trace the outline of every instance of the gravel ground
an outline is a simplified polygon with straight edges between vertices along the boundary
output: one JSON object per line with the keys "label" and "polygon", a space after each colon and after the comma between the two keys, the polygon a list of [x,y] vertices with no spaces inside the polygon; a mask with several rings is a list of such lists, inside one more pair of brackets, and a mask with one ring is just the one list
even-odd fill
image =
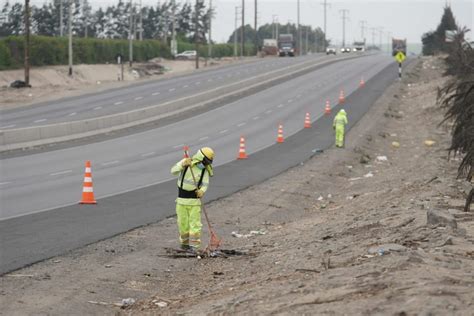
{"label": "gravel ground", "polygon": [[[226,258],[169,258],[163,247],[176,247],[176,221],[174,217],[85,247],[0,277],[1,315],[40,315],[193,314],[245,315],[254,314],[405,315],[474,315],[474,216],[459,211],[471,184],[456,179],[457,159],[448,160],[446,149],[450,143],[446,127],[438,127],[443,112],[435,105],[437,88],[447,79],[441,77],[442,65],[439,60],[427,58],[420,61],[402,82],[392,85],[369,113],[349,132],[345,149],[330,149],[299,166],[263,183],[207,205],[207,209],[218,234],[225,240],[222,248],[244,250],[248,255]],[[234,238],[231,233],[247,234],[251,231],[260,232],[248,237]],[[135,299],[134,305],[120,307],[126,298]],[[427,213],[436,215],[427,223]],[[428,147],[426,140],[435,141]],[[350,106],[347,110],[350,120]]]}

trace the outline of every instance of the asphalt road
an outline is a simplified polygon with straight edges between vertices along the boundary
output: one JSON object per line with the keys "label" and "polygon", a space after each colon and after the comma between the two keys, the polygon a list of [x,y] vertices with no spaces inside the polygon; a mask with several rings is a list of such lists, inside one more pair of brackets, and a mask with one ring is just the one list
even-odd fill
{"label": "asphalt road", "polygon": [[[350,125],[354,124],[397,76],[397,69],[391,58],[386,56],[370,56],[337,63],[192,118],[153,130],[103,142],[33,155],[2,160],[2,181],[0,187],[2,210],[0,225],[1,249],[2,257],[0,271],[4,272],[113,235],[141,225],[162,219],[173,214],[173,204],[176,193],[175,180],[170,180],[169,169],[182,155],[181,149],[184,144],[190,145],[193,152],[202,145],[211,145],[216,151],[216,175],[207,198],[216,199],[269,178],[309,158],[316,148],[326,148],[333,143],[331,124],[332,116],[323,116],[325,100],[329,99],[334,106],[341,87],[349,95],[345,107],[348,112]],[[84,160],[91,160],[95,193],[100,203],[95,206],[80,206],[75,204],[81,197]],[[247,152],[252,155],[245,161],[236,161],[240,134],[247,138]],[[286,143],[275,145],[277,125],[283,122]],[[302,130],[306,111],[312,115],[313,128]],[[365,88],[357,89],[361,75],[368,81]]]}
{"label": "asphalt road", "polygon": [[295,66],[310,60],[318,60],[324,58],[336,58],[332,56],[327,57],[320,54],[297,58],[272,58],[262,59],[247,63],[230,65],[212,69],[199,71],[192,74],[176,76],[171,78],[149,81],[107,91],[36,104],[25,107],[4,110],[0,110],[0,129],[10,129],[44,125],[79,120],[113,114],[158,104],[192,95],[218,87],[227,85],[235,82],[290,66]]}

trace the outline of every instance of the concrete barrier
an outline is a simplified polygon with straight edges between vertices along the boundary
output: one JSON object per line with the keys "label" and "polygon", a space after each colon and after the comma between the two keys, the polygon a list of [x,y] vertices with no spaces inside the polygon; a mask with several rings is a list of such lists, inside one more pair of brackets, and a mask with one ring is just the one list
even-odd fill
{"label": "concrete barrier", "polygon": [[37,146],[73,140],[111,132],[156,121],[188,110],[200,108],[217,101],[237,95],[249,90],[268,86],[293,77],[301,75],[324,65],[339,61],[357,58],[362,56],[350,56],[321,61],[317,63],[313,60],[286,67],[228,85],[214,88],[194,95],[130,111],[113,114],[100,117],[48,125],[14,129],[0,131],[0,152]]}

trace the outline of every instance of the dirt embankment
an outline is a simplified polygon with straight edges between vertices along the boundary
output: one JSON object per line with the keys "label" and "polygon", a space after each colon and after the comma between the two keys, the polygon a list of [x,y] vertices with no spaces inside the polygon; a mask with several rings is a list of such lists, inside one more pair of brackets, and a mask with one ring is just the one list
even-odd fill
{"label": "dirt embankment", "polygon": [[[171,60],[157,58],[145,63],[135,63],[133,67],[129,69],[128,64],[124,64],[123,81],[119,81],[122,72],[120,66],[116,64],[78,65],[73,65],[73,77],[68,76],[68,66],[51,66],[32,68],[30,72],[30,83],[33,88],[23,89],[17,89],[9,88],[11,83],[16,80],[24,80],[24,69],[18,70],[0,71],[0,108],[9,108],[41,102],[54,100],[60,98],[101,91],[108,89],[122,87],[138,81],[153,79],[166,78],[178,74],[189,73],[195,71],[195,61]],[[210,67],[216,67],[232,63],[252,60],[256,58],[249,57],[243,60],[235,60],[231,58],[224,58],[207,63],[203,60],[200,64],[201,70]]]}
{"label": "dirt embankment", "polygon": [[[248,251],[250,255],[223,259],[174,259],[164,256],[163,248],[176,246],[176,222],[174,218],[130,232],[1,277],[4,315],[25,314],[116,314],[123,299],[131,298],[138,301],[121,311],[125,314],[259,314],[296,314],[471,315],[474,308],[474,223],[472,214],[464,214],[459,210],[470,184],[455,180],[457,161],[447,161],[448,133],[438,126],[443,114],[435,105],[436,88],[446,80],[440,77],[440,61],[424,58],[402,83],[393,85],[348,136],[345,149],[331,149],[277,177],[221,200],[208,204],[208,211],[218,232],[225,240],[224,247]],[[245,234],[253,230],[261,232],[249,238],[232,237],[232,232]],[[427,224],[427,212],[440,211],[432,216]],[[350,106],[347,110],[350,119]]]}

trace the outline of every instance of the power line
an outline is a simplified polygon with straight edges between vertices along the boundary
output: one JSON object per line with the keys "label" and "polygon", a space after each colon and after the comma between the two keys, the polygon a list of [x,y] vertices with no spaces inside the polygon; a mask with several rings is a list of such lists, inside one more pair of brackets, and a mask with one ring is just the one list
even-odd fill
{"label": "power line", "polygon": [[365,31],[367,28],[367,21],[363,20],[359,21],[359,24],[361,28],[361,40],[365,42]]}
{"label": "power line", "polygon": [[343,34],[342,43],[342,47],[345,47],[345,26],[346,20],[350,19],[345,15],[350,11],[346,9],[342,9],[341,8],[340,13],[342,13]]}
{"label": "power line", "polygon": [[331,6],[326,0],[320,4],[324,6],[324,39],[323,48],[326,49],[327,37],[327,9],[328,5],[330,8]]}

